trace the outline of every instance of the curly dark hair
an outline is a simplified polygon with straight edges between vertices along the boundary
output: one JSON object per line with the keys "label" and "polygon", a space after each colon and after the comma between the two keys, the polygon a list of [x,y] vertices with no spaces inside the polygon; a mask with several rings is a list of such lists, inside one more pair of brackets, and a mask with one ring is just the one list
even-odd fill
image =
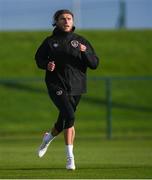
{"label": "curly dark hair", "polygon": [[66,9],[62,9],[57,11],[56,11],[53,17],[53,21],[52,25],[55,26],[56,26],[56,22],[57,22],[60,15],[63,14],[70,14],[74,19],[74,16],[72,12],[70,10]]}

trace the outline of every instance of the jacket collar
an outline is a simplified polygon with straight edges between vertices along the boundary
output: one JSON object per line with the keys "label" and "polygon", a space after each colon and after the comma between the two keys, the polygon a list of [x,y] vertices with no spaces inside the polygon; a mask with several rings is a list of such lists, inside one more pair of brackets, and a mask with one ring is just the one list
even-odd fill
{"label": "jacket collar", "polygon": [[67,36],[73,33],[75,29],[74,25],[72,29],[70,32],[65,32],[61,30],[57,27],[53,30],[53,35],[66,36]]}

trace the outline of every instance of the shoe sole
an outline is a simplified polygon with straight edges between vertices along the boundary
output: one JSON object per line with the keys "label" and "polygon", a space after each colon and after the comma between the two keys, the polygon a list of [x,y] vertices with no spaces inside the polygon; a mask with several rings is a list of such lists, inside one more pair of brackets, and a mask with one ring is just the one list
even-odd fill
{"label": "shoe sole", "polygon": [[72,169],[71,167],[71,169],[65,168],[69,171],[73,171],[77,168]]}

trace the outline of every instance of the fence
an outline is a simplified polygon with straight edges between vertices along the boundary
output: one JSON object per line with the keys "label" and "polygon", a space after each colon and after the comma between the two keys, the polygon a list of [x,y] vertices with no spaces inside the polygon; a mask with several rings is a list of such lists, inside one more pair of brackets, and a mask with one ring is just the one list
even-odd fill
{"label": "fence", "polygon": [[[88,81],[88,86],[89,90],[88,95],[84,97],[84,101],[89,99],[90,101],[95,103],[102,107],[101,105],[106,106],[106,117],[99,116],[103,114],[104,110],[100,110],[96,113],[94,113],[94,117],[96,115],[98,119],[106,119],[106,130],[107,138],[111,140],[113,136],[121,131],[121,133],[127,132],[129,134],[127,129],[131,128],[134,133],[131,132],[131,136],[137,134],[141,136],[142,131],[142,137],[152,137],[152,98],[151,94],[152,90],[152,77],[94,77],[90,77]],[[23,79],[17,78],[19,79],[0,79],[0,86],[4,84],[8,88],[16,87],[14,88],[21,90],[26,89],[26,90],[42,92],[42,90],[35,86],[35,87],[26,86],[25,83],[33,83],[37,84],[38,82],[42,82],[42,79],[38,78],[31,78],[27,79],[27,78]],[[95,107],[88,106],[90,109]],[[105,89],[105,94],[103,90],[103,89]],[[98,86],[100,88],[95,88]],[[114,128],[114,133],[112,132]],[[4,95],[7,96],[7,94]],[[6,96],[5,99],[6,101]]]}

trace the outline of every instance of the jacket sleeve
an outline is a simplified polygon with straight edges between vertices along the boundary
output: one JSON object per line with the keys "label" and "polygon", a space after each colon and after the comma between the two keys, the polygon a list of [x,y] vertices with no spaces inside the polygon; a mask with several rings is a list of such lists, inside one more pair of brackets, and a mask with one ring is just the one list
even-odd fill
{"label": "jacket sleeve", "polygon": [[36,55],[35,53],[35,58],[37,66],[41,69],[47,69],[47,65],[49,62],[49,50],[48,39],[46,38],[42,43],[38,49],[37,50]]}
{"label": "jacket sleeve", "polygon": [[99,59],[96,54],[93,48],[89,42],[87,41],[83,44],[86,45],[87,48],[85,52],[81,52],[82,58],[85,62],[88,67],[92,69],[96,69],[97,68],[99,63]]}

